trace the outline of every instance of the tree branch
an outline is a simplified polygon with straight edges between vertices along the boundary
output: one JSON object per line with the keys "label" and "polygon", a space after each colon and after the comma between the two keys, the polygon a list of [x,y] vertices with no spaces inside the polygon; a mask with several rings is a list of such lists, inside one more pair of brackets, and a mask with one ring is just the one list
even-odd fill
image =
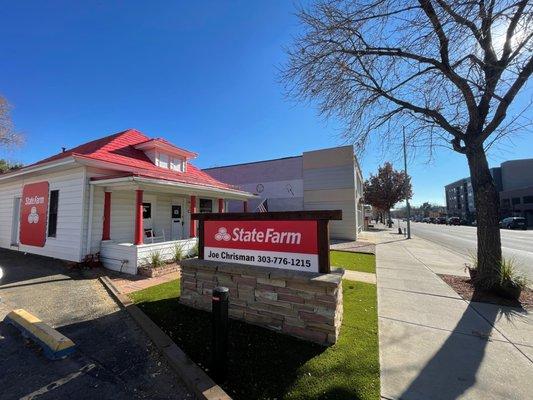
{"label": "tree branch", "polygon": [[509,106],[521,88],[522,88],[533,72],[533,55],[529,60],[524,68],[520,73],[518,77],[503,97],[503,98],[496,110],[492,121],[483,129],[481,137],[481,142],[488,138],[506,117],[506,113]]}

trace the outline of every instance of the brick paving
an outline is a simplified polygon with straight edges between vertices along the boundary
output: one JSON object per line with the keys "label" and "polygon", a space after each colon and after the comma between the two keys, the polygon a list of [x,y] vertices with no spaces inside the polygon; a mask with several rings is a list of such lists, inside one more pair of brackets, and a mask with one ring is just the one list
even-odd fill
{"label": "brick paving", "polygon": [[355,241],[348,241],[340,242],[342,241],[336,242],[334,240],[330,247],[331,250],[339,250],[352,252],[363,253],[375,254],[375,244],[369,241],[364,241],[359,240]]}
{"label": "brick paving", "polygon": [[144,289],[180,278],[180,272],[174,272],[169,274],[151,278],[138,275],[127,275],[123,274],[119,275],[111,275],[109,276],[115,286],[121,294],[126,294]]}

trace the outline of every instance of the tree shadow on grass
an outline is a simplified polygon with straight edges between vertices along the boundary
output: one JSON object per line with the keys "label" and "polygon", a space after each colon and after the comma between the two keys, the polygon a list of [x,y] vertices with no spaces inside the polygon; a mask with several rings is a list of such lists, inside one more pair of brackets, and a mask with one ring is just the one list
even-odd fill
{"label": "tree shadow on grass", "polygon": [[[490,335],[498,316],[503,314],[507,318],[512,318],[516,314],[520,314],[520,310],[496,305],[492,305],[482,315],[470,304],[455,327],[435,354],[427,363],[406,390],[399,397],[406,400],[425,399],[453,400],[460,397],[477,383],[476,376],[485,356],[487,346],[490,341]],[[483,318],[487,324],[484,332],[471,331],[473,318]]]}
{"label": "tree shadow on grass", "polygon": [[[229,325],[228,378],[225,382],[219,382],[232,398],[239,399],[281,399],[286,391],[297,378],[299,368],[312,359],[325,351],[326,347],[274,332],[267,329],[230,319]],[[167,299],[153,302],[139,303],[139,307],[155,321],[190,358],[209,374],[211,369],[211,313],[191,308],[180,304],[177,299]],[[347,396],[343,398],[354,398]]]}

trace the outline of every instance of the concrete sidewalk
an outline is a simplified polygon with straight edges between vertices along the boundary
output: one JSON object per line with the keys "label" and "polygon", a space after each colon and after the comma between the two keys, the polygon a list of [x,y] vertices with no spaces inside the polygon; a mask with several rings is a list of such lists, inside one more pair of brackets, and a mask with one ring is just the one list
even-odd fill
{"label": "concrete sidewalk", "polygon": [[368,232],[365,240],[376,242],[379,332],[382,399],[446,399],[531,399],[533,395],[533,314],[529,311],[482,303],[471,303],[463,300],[444,282],[435,274],[440,273],[465,275],[464,264],[468,260],[434,243],[417,238],[406,240],[390,231]]}

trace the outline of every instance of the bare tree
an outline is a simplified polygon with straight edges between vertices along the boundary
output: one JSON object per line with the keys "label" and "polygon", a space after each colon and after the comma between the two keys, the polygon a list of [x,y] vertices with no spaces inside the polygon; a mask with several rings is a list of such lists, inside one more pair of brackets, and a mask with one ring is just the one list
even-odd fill
{"label": "bare tree", "polygon": [[439,145],[444,145],[467,157],[473,187],[477,212],[478,265],[480,277],[493,278],[500,275],[501,245],[499,227],[499,197],[489,170],[486,152],[494,141],[515,130],[519,121],[516,116],[506,120],[509,108],[533,71],[532,43],[533,28],[531,0],[323,0],[297,13],[305,31],[288,51],[289,60],[282,73],[290,94],[301,99],[317,101],[323,116],[338,118],[346,124],[346,133],[360,150],[364,148],[374,131],[386,143],[392,143],[399,133],[401,125],[410,125],[409,144],[432,150]]}
{"label": "bare tree", "polygon": [[6,99],[0,96],[0,147],[10,147],[15,145],[19,145],[22,141],[22,135],[16,132],[14,128],[10,114],[10,106]]}

